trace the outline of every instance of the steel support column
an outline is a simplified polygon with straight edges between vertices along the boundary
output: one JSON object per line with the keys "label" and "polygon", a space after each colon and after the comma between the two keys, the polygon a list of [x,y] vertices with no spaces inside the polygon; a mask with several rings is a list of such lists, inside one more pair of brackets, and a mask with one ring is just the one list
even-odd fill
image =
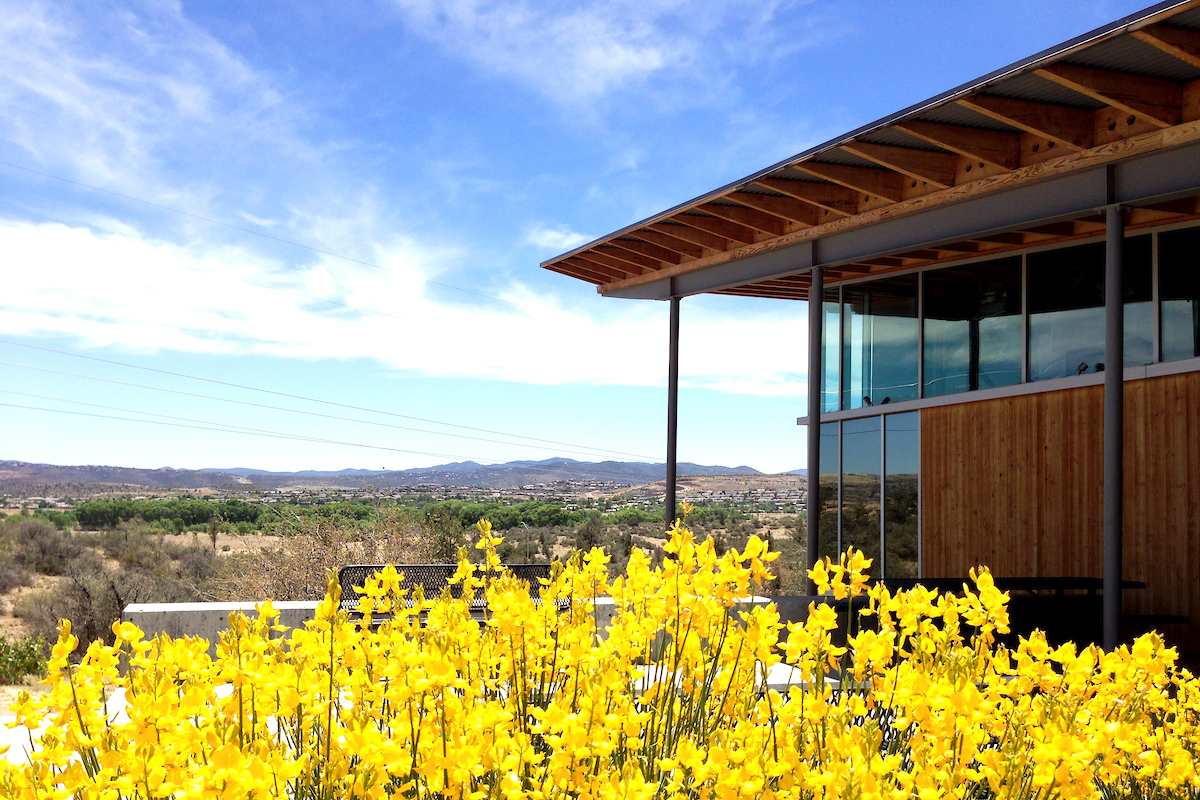
{"label": "steel support column", "polygon": [[1123,436],[1124,426],[1123,351],[1124,332],[1123,305],[1123,274],[1122,255],[1124,228],[1122,208],[1116,204],[1106,206],[1105,304],[1105,363],[1103,444],[1104,464],[1103,615],[1103,643],[1106,649],[1113,649],[1120,640],[1121,592],[1123,565]]}
{"label": "steel support column", "polygon": [[675,523],[677,510],[676,498],[677,482],[677,459],[678,393],[679,329],[680,297],[671,297],[669,301],[670,311],[669,335],[668,394],[667,421],[667,441],[664,518],[668,529]]}
{"label": "steel support column", "polygon": [[[812,270],[808,307],[808,395],[806,525],[807,530],[806,567],[811,569],[817,560],[819,544],[820,478],[820,446],[823,369],[823,269],[818,266]],[[809,583],[809,592],[815,593],[814,587]]]}

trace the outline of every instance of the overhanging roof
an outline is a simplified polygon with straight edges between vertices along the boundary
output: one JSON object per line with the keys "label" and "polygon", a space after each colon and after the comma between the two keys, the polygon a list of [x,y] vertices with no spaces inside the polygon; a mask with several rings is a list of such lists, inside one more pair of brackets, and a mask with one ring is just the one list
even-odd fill
{"label": "overhanging roof", "polygon": [[[807,296],[807,269],[817,262],[826,265],[826,283],[1091,235],[1103,227],[1093,210],[1107,201],[1139,202],[1143,194],[1114,197],[1111,165],[1182,147],[1200,160],[1200,135],[1200,0],[1162,2],[853,131],[713,191],[543,262],[542,267],[593,283],[603,295],[655,298],[704,291],[765,297],[802,298]],[[1131,212],[1131,227],[1200,216],[1197,200],[1169,197]],[[904,218],[942,223],[945,235],[911,238],[884,235]],[[1190,156],[1177,164],[1160,159],[1125,180],[1168,190],[1176,187],[1152,176],[1190,165]],[[1011,208],[971,229],[946,224],[968,208]],[[863,238],[880,242],[875,250],[862,245]],[[853,231],[858,247],[844,246]]]}

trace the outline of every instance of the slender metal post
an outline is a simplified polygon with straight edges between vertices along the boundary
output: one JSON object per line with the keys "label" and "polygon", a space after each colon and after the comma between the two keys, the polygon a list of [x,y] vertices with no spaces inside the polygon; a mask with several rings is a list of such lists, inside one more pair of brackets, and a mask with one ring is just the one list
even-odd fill
{"label": "slender metal post", "polygon": [[[807,534],[806,557],[806,571],[814,566],[818,557],[819,541],[820,491],[820,448],[823,372],[823,269],[819,266],[812,268],[808,308],[808,400],[806,520]],[[815,594],[815,588],[809,581],[809,592]]]}
{"label": "slender metal post", "polygon": [[670,302],[668,384],[667,439],[664,518],[668,529],[674,524],[677,513],[676,495],[677,485],[677,432],[678,422],[679,330],[680,297],[671,297]]}
{"label": "slender metal post", "polygon": [[1123,307],[1123,219],[1121,206],[1111,205],[1106,207],[1105,294],[1105,361],[1103,446],[1104,456],[1103,627],[1103,644],[1106,649],[1115,648],[1120,639],[1121,595],[1123,564],[1123,434],[1124,426],[1123,353],[1124,330]]}

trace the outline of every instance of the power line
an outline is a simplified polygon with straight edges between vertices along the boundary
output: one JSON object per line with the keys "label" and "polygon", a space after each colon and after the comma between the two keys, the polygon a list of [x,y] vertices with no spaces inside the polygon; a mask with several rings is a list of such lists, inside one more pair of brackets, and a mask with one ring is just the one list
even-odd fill
{"label": "power line", "polygon": [[[2,402],[0,408],[9,408],[42,412],[206,431],[238,435],[246,435],[295,441],[353,447],[415,455],[471,461],[479,460],[470,456],[432,452],[317,437],[263,429],[235,426],[203,420],[159,414],[74,400],[3,390],[5,393],[29,396],[56,402],[62,402],[124,412],[166,418],[162,420],[140,418]],[[559,473],[560,468],[531,464],[522,464],[512,469]],[[610,470],[589,468],[592,474],[609,476],[629,480],[627,475]],[[482,466],[508,466],[504,462]]]}
{"label": "power line", "polygon": [[[380,264],[256,229],[239,225],[217,218],[183,209],[109,188],[61,176],[26,166],[0,160],[0,166],[96,192],[105,194],[199,220],[246,234],[380,271],[387,272],[386,268]],[[429,278],[427,283],[451,290],[475,295],[507,305],[508,301],[486,292]]]}
{"label": "power line", "polygon": [[[385,422],[311,411],[174,389],[46,368],[0,360],[0,366],[21,369],[126,387],[269,410],[326,419],[350,422],[398,430],[498,444],[549,451],[548,447],[542,445],[496,439],[394,424]],[[565,447],[578,455],[596,456],[596,452],[608,452],[600,448]],[[641,455],[644,460],[653,463],[653,458]]]}
{"label": "power line", "polygon": [[601,448],[491,429],[465,425],[380,409],[335,401],[185,373],[129,363],[46,346],[0,338],[0,342],[14,346],[35,350],[132,369],[281,397],[369,413],[378,414],[457,429],[502,436],[575,449],[629,456],[641,459],[648,458],[639,454],[613,449]]}

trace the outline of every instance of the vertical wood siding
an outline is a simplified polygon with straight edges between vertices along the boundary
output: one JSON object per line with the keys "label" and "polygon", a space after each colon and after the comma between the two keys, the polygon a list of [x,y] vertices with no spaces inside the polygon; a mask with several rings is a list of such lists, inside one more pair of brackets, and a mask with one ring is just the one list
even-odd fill
{"label": "vertical wood siding", "polygon": [[[986,564],[999,576],[1100,576],[1102,571],[1103,462],[1102,457],[1103,387],[1085,388],[925,409],[921,412],[923,535],[923,572],[929,577],[958,577],[974,564]],[[1147,589],[1125,592],[1126,611],[1133,615],[1187,615],[1190,626],[1160,626],[1175,643],[1200,651],[1200,372],[1126,382],[1125,485],[1125,576],[1147,582]]]}

